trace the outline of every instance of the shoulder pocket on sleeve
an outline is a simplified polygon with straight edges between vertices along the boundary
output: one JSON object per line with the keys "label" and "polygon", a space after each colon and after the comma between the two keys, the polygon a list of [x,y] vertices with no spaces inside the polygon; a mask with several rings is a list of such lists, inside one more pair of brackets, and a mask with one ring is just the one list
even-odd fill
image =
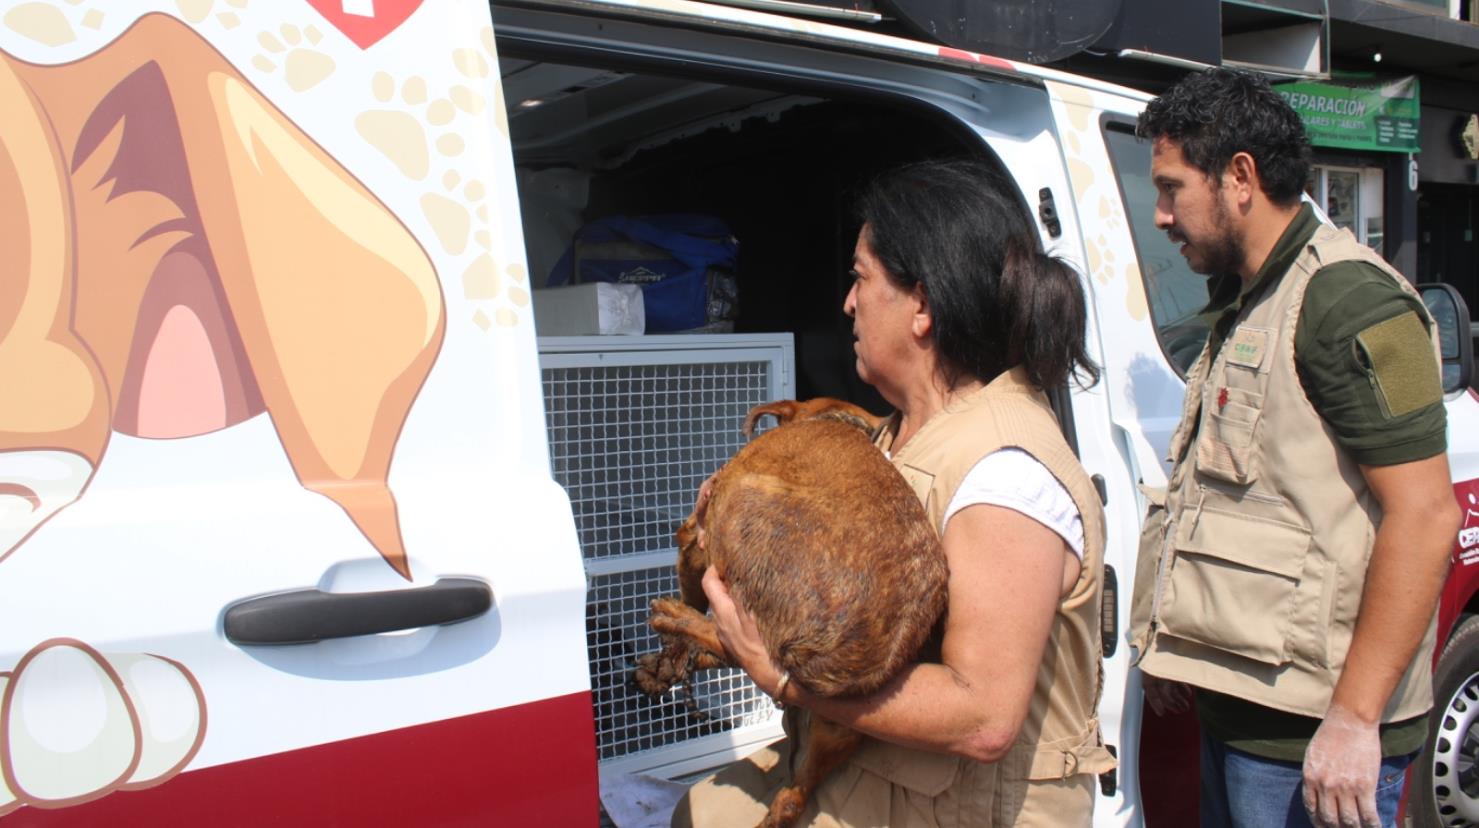
{"label": "shoulder pocket on sleeve", "polygon": [[1442,390],[1437,362],[1429,333],[1415,311],[1408,311],[1369,327],[1356,335],[1355,346],[1385,417],[1389,419],[1411,413],[1441,400]]}

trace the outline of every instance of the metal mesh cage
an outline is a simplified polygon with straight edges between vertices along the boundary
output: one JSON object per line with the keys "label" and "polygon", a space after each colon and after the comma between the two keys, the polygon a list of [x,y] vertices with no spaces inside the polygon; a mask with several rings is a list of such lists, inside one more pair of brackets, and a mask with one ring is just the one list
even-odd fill
{"label": "metal mesh cage", "polygon": [[675,529],[690,512],[699,484],[744,444],[739,428],[751,406],[791,395],[789,335],[647,337],[597,340],[553,337],[541,339],[542,378],[552,473],[569,495],[588,575],[586,623],[598,751],[603,764],[620,762],[625,770],[644,770],[688,760],[691,767],[711,753],[713,765],[731,758],[737,744],[775,735],[777,715],[773,704],[737,669],[700,672],[691,685],[651,699],[629,682],[636,657],[660,648],[647,623],[651,599],[677,593]]}
{"label": "metal mesh cage", "polygon": [[677,593],[677,580],[671,566],[592,577],[588,591],[587,624],[599,757],[604,760],[655,749],[768,721],[776,711],[768,697],[758,691],[742,672],[732,668],[699,672],[689,688],[676,688],[660,698],[648,697],[630,685],[629,678],[635,656],[657,650],[661,644],[647,625],[649,602],[653,597]]}
{"label": "metal mesh cage", "polygon": [[751,406],[769,400],[771,366],[763,362],[599,366],[547,369],[542,371],[552,472],[570,496],[584,556],[588,559],[673,549],[673,531],[690,511],[700,483],[744,444],[738,428]]}

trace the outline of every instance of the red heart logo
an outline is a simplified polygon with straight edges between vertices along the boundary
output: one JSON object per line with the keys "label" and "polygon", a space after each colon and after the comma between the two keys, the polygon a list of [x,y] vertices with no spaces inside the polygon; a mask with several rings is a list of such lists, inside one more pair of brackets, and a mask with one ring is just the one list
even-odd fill
{"label": "red heart logo", "polygon": [[395,30],[422,5],[423,0],[306,0],[310,5],[331,24],[362,49],[366,49]]}

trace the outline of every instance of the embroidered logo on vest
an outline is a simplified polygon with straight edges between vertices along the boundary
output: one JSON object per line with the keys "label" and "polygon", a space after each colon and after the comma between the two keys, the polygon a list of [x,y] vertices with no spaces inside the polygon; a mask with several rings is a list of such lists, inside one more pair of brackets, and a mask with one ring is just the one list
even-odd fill
{"label": "embroidered logo on vest", "polygon": [[1254,369],[1260,368],[1266,352],[1270,332],[1265,329],[1238,327],[1228,344],[1228,363]]}

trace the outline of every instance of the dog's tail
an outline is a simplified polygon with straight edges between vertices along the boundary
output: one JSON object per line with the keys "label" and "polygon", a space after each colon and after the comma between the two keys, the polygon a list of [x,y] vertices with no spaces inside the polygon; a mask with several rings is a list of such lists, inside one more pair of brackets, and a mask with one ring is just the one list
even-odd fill
{"label": "dog's tail", "polygon": [[756,406],[749,411],[743,424],[742,431],[747,438],[752,437],[759,419],[767,415],[775,416],[778,426],[797,420],[820,418],[837,419],[854,425],[870,433],[876,429],[882,419],[851,403],[833,398],[822,397],[803,401],[783,400]]}

